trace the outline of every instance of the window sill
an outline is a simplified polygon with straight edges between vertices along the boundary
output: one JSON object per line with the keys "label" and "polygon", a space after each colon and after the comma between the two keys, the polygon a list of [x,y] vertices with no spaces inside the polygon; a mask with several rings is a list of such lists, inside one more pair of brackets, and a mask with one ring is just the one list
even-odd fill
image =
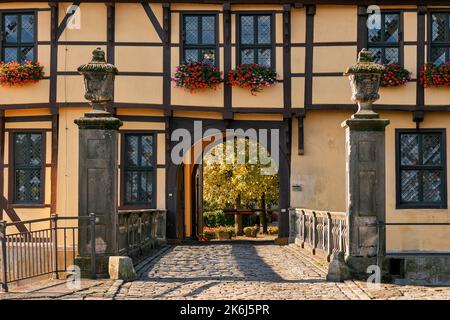
{"label": "window sill", "polygon": [[398,210],[447,210],[449,206],[445,205],[414,205],[406,204],[404,205],[397,205],[396,208]]}
{"label": "window sill", "polygon": [[8,204],[7,208],[46,208],[50,207],[50,205],[37,203],[38,204]]}

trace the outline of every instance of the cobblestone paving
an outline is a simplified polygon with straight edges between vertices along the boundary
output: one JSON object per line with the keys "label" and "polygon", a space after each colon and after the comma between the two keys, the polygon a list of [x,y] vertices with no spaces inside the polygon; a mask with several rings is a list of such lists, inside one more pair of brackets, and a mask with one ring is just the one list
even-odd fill
{"label": "cobblestone paving", "polygon": [[74,292],[43,294],[37,291],[30,295],[22,294],[9,297],[23,299],[137,299],[256,299],[260,300],[273,299],[339,299],[343,300],[352,299],[450,299],[450,287],[403,286],[390,284],[383,284],[380,290],[369,289],[364,281],[348,281],[344,283],[334,283],[325,281],[326,266],[303,252],[296,245],[281,246],[265,243],[246,243],[218,243],[167,247],[155,256],[137,266],[138,280],[130,282],[103,280],[85,284],[83,288]]}
{"label": "cobblestone paving", "polygon": [[274,245],[252,244],[212,244],[202,245],[177,246],[153,261],[141,275],[139,280],[122,286],[115,299],[268,299],[345,299],[356,297],[345,284],[327,283],[324,279],[323,270],[299,256],[294,256],[288,248]]}

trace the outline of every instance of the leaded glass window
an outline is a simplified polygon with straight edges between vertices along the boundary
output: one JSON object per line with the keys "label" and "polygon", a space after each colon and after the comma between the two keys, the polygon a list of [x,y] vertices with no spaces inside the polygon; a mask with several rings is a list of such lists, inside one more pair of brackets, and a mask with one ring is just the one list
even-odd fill
{"label": "leaded glass window", "polygon": [[442,64],[450,60],[450,13],[431,13],[431,32],[430,55],[430,61],[437,65]]}
{"label": "leaded glass window", "polygon": [[400,43],[401,39],[400,26],[400,13],[380,13],[379,18],[376,19],[374,24],[372,24],[368,30],[368,49],[372,52],[375,62],[385,64],[389,64],[393,63],[400,64]]}
{"label": "leaded glass window", "polygon": [[245,14],[246,15],[239,15],[239,62],[242,64],[251,64],[255,63],[267,67],[273,67],[273,54],[274,50],[273,27],[273,17],[269,14],[253,14],[249,15]]}
{"label": "leaded glass window", "polygon": [[407,130],[403,131],[398,131],[397,142],[398,152],[397,156],[398,172],[397,180],[398,193],[397,198],[399,207],[441,208],[446,207],[445,166],[445,149],[444,134],[442,130],[428,130],[426,131]]}
{"label": "leaded glass window", "polygon": [[216,52],[217,48],[216,43],[216,15],[183,15],[183,58],[184,62],[193,62],[204,61],[213,64],[216,62]]}
{"label": "leaded glass window", "polygon": [[3,21],[2,32],[3,30],[2,53],[2,61],[7,62],[15,61],[22,62],[27,60],[34,61],[35,59],[35,35],[36,31],[35,18],[35,13],[6,13],[2,15]]}
{"label": "leaded glass window", "polygon": [[43,138],[42,133],[15,132],[13,135],[13,166],[14,203],[19,204],[29,204],[42,203],[43,197],[42,191],[43,175]]}
{"label": "leaded glass window", "polygon": [[124,205],[137,205],[152,206],[154,202],[155,165],[154,144],[154,135],[150,134],[125,134],[124,137],[125,141],[124,142],[124,185]]}

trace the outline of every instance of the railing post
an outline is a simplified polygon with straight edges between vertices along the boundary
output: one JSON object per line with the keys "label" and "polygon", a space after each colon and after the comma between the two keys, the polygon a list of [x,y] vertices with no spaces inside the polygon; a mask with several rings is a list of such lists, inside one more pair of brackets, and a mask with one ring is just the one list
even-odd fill
{"label": "railing post", "polygon": [[316,211],[312,211],[312,247],[312,253],[315,254],[316,252],[316,238],[317,229],[316,231],[317,225]]}
{"label": "railing post", "polygon": [[59,278],[58,269],[58,256],[57,252],[58,252],[57,231],[57,221],[58,217],[57,214],[52,214],[51,217],[51,228],[53,244],[52,248],[53,252],[52,258],[53,256],[52,266],[53,270],[53,276],[52,274],[53,279],[57,279]]}
{"label": "railing post", "polygon": [[91,277],[92,279],[96,279],[96,247],[95,238],[96,240],[95,232],[95,228],[96,220],[95,213],[91,213],[89,214],[90,232],[91,253]]}
{"label": "railing post", "polygon": [[1,256],[1,262],[2,262],[1,266],[2,270],[2,291],[4,292],[8,292],[8,287],[7,268],[7,264],[6,243],[6,221],[0,221],[0,236]]}
{"label": "railing post", "polygon": [[327,261],[330,261],[332,253],[332,220],[331,215],[328,211],[327,213],[327,245],[326,243],[327,249]]}
{"label": "railing post", "polygon": [[343,238],[343,221],[341,220],[339,220],[339,251],[344,251]]}

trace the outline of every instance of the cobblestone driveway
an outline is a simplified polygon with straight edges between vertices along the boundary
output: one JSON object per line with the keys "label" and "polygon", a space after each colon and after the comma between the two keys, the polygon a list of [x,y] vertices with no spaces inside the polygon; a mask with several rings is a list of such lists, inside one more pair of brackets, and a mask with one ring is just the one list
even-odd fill
{"label": "cobblestone driveway", "polygon": [[248,243],[217,243],[169,247],[137,267],[139,277],[137,281],[125,283],[118,281],[114,282],[109,280],[95,282],[75,292],[57,294],[53,292],[45,295],[34,290],[32,295],[22,294],[15,297],[22,299],[26,298],[37,299],[47,298],[60,299],[218,299],[419,299],[450,299],[450,287],[438,287],[383,285],[381,290],[368,290],[364,282],[348,281],[344,283],[332,283],[325,280],[325,267],[301,251],[295,245],[279,246],[267,243],[246,242]]}

